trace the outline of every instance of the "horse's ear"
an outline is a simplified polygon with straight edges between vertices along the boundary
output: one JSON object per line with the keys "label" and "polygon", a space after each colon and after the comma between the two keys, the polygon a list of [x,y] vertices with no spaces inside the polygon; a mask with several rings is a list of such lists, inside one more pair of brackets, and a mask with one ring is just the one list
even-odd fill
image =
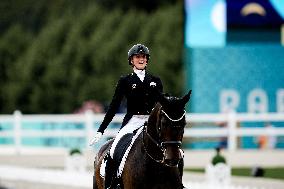
{"label": "horse's ear", "polygon": [[191,94],[192,90],[191,89],[188,93],[188,94],[185,95],[182,99],[183,104],[185,104],[189,101]]}

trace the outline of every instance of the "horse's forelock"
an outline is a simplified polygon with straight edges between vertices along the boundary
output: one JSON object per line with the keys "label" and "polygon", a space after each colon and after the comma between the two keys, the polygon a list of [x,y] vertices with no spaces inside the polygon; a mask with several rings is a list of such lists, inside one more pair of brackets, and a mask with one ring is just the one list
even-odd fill
{"label": "horse's forelock", "polygon": [[173,97],[169,97],[165,98],[167,99],[162,105],[163,109],[172,119],[176,119],[181,117],[184,113],[185,104],[183,102],[181,98]]}

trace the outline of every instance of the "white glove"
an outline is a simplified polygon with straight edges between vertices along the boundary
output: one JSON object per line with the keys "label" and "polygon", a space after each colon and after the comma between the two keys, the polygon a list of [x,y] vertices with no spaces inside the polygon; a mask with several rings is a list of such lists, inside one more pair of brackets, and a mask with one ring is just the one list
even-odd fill
{"label": "white glove", "polygon": [[96,132],[94,139],[91,141],[89,145],[91,146],[98,142],[99,141],[103,134],[104,133],[98,132]]}

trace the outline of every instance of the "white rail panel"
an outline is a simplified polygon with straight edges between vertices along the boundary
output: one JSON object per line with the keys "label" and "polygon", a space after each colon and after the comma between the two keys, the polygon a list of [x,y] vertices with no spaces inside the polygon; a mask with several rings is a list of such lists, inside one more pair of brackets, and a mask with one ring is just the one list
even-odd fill
{"label": "white rail panel", "polygon": [[[20,152],[22,145],[21,143],[22,137],[82,137],[87,139],[85,140],[90,142],[96,131],[94,126],[95,122],[98,126],[102,121],[105,114],[94,114],[90,112],[86,112],[85,114],[73,114],[51,115],[44,114],[32,115],[23,115],[18,110],[12,115],[0,115],[0,124],[7,123],[11,125],[11,130],[0,130],[0,138],[13,138],[16,151]],[[238,127],[239,124],[243,122],[279,122],[284,123],[284,113],[265,113],[258,114],[236,113],[232,112],[227,114],[187,114],[186,119],[189,124],[186,126],[184,137],[228,137],[228,149],[231,151],[235,151],[237,147],[237,137],[248,136],[259,136],[264,134],[268,136],[284,136],[284,127],[259,127],[255,128],[251,127],[250,128]],[[23,123],[44,123],[55,124],[62,123],[83,124],[82,129],[49,130],[39,130],[23,129]],[[117,129],[108,129],[103,136],[110,137],[115,136],[118,131]],[[122,114],[117,114],[111,122],[120,124],[122,122],[124,115]],[[217,126],[218,125],[224,125],[221,127],[212,128],[196,127],[194,126],[200,124],[198,125],[206,123]],[[87,147],[88,143],[87,141],[85,145]]]}

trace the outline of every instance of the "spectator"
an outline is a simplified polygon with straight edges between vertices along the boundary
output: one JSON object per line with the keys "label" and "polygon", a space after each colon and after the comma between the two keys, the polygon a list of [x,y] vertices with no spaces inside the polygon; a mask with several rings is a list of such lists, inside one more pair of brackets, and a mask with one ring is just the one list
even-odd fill
{"label": "spectator", "polygon": [[275,145],[277,141],[277,137],[276,139],[275,135],[272,135],[274,131],[273,128],[274,126],[270,123],[269,122],[265,124],[265,127],[267,130],[264,135],[260,135],[257,140],[259,150],[260,149],[271,149],[275,148]]}
{"label": "spectator", "polygon": [[104,112],[104,108],[102,104],[97,101],[93,100],[87,100],[89,101],[85,101],[79,109],[74,112],[77,113],[84,113],[89,110],[90,110],[94,113],[102,113]]}

